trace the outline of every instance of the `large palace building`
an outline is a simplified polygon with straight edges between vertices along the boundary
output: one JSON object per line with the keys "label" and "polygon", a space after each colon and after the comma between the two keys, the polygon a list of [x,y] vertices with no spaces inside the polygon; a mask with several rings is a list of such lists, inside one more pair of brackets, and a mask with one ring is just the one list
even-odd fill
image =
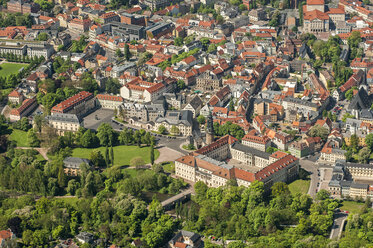
{"label": "large palace building", "polygon": [[230,180],[236,180],[238,185],[249,186],[254,180],[262,181],[267,192],[275,182],[289,182],[297,178],[299,171],[299,161],[296,157],[280,151],[270,154],[242,144],[232,136],[227,135],[198,150],[180,158],[175,161],[175,172],[177,176],[193,182],[202,181],[210,187],[217,187],[224,186]]}

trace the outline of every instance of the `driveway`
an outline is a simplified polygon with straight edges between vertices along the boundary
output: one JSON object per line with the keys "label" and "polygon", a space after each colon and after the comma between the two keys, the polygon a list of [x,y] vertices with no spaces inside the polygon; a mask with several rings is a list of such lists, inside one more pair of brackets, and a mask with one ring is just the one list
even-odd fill
{"label": "driveway", "polygon": [[103,109],[101,108],[83,118],[85,128],[90,129],[97,130],[101,123],[111,123],[109,124],[114,125],[113,128],[115,129],[119,129],[119,125],[117,128],[116,123],[111,122],[111,119],[114,115],[114,111],[109,109]]}
{"label": "driveway", "polygon": [[161,163],[165,162],[174,161],[184,155],[183,153],[177,151],[167,147],[163,146],[164,147],[160,147],[158,150],[160,153],[159,157],[155,160],[155,163]]}
{"label": "driveway", "polygon": [[305,159],[301,159],[300,162],[300,164],[301,168],[302,168],[310,173],[310,178],[311,180],[309,189],[308,193],[311,197],[315,197],[317,192],[316,191],[318,185],[317,185],[319,181],[318,170],[318,164],[310,160]]}
{"label": "driveway", "polygon": [[341,233],[342,233],[345,221],[348,216],[348,214],[347,213],[339,212],[340,213],[335,213],[334,218],[334,220],[333,225],[331,230],[330,239],[332,239],[336,240],[340,238]]}

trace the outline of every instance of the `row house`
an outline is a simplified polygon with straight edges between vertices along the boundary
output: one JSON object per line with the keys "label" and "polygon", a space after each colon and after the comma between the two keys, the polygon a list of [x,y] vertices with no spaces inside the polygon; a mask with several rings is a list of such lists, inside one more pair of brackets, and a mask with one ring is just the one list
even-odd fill
{"label": "row house", "polygon": [[33,98],[27,99],[22,102],[21,106],[16,109],[12,109],[10,113],[10,121],[18,121],[24,117],[28,116],[31,112],[35,110],[35,109],[38,105],[35,97]]}

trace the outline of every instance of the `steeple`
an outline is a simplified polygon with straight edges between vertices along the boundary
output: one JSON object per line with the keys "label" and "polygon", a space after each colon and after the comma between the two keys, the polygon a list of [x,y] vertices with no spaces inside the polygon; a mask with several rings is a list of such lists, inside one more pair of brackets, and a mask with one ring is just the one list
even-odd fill
{"label": "steeple", "polygon": [[213,119],[212,114],[210,109],[207,119],[206,128],[206,143],[207,145],[211,144],[214,140],[214,132],[213,123]]}

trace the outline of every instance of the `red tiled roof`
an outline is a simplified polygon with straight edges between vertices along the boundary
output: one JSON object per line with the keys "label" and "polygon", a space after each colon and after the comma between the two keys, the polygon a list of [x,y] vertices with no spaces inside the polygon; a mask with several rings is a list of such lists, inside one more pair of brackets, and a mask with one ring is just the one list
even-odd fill
{"label": "red tiled roof", "polygon": [[19,116],[26,110],[36,102],[36,98],[30,98],[32,99],[27,99],[23,101],[22,105],[17,109],[12,109],[10,113],[12,115]]}
{"label": "red tiled roof", "polygon": [[115,96],[106,94],[99,94],[95,96],[97,97],[95,98],[102,100],[107,100],[114,101],[123,102],[123,98],[119,96]]}
{"label": "red tiled roof", "polygon": [[255,178],[260,181],[270,176],[274,173],[282,169],[283,169],[297,161],[298,159],[292,155],[288,155],[284,157],[271,164],[266,167],[255,173]]}
{"label": "red tiled roof", "polygon": [[324,5],[325,4],[324,0],[307,0],[307,5]]}
{"label": "red tiled roof", "polygon": [[80,103],[89,99],[93,98],[93,94],[89,92],[85,91],[82,91],[75,95],[58,104],[52,108],[51,112],[64,113],[65,113],[70,110],[73,106],[80,104]]}
{"label": "red tiled roof", "polygon": [[269,142],[270,141],[269,137],[265,136],[261,137],[253,135],[246,134],[242,139],[243,140],[256,143],[261,144],[265,144]]}
{"label": "red tiled roof", "polygon": [[328,14],[322,12],[318,10],[314,10],[306,12],[304,14],[304,19],[307,20],[311,20],[311,21],[315,19],[324,20],[329,20],[329,18]]}
{"label": "red tiled roof", "polygon": [[14,90],[10,93],[9,93],[8,97],[20,97],[22,95],[19,91],[15,90]]}

